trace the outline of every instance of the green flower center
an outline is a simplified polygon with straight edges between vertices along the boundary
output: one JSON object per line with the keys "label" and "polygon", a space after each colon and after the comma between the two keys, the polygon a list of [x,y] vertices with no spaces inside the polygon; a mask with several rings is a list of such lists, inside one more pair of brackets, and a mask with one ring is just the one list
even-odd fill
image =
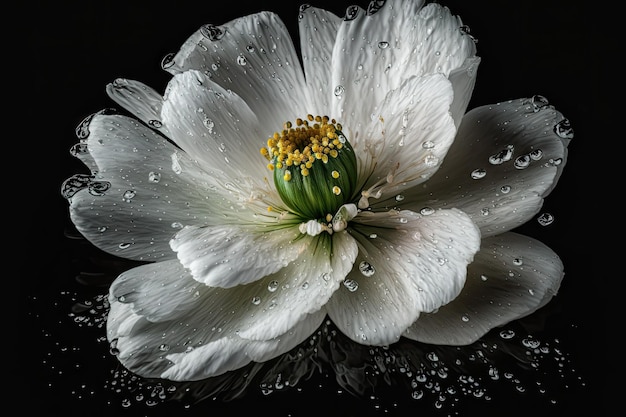
{"label": "green flower center", "polygon": [[266,148],[262,148],[261,152],[269,161],[268,168],[274,172],[274,183],[283,202],[295,213],[307,219],[318,219],[328,221],[341,207],[352,199],[356,188],[357,172],[356,157],[350,144],[342,132],[342,126],[334,120],[326,117],[308,115],[306,119],[296,119],[295,126],[290,122],[286,122],[282,131],[276,133],[268,139]]}

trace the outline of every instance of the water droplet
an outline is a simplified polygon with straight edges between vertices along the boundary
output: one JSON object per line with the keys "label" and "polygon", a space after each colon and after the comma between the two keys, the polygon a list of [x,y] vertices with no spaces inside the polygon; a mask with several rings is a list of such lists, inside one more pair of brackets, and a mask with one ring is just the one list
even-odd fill
{"label": "water droplet", "polygon": [[574,137],[574,133],[569,120],[567,119],[563,119],[554,126],[554,132],[560,137],[566,139],[570,139]]}
{"label": "water droplet", "polygon": [[123,194],[122,200],[125,202],[131,202],[131,200],[135,197],[136,193],[136,191],[134,190],[126,190]]}
{"label": "water droplet", "polygon": [[308,281],[304,281],[306,282],[302,283],[301,288],[305,290],[309,288],[309,283]]}
{"label": "water droplet", "polygon": [[185,226],[180,222],[172,222],[171,225],[172,228],[177,229],[181,229]]}
{"label": "water droplet", "polygon": [[504,149],[497,153],[490,156],[488,160],[490,164],[494,165],[498,165],[508,161],[510,160],[513,154],[514,147],[511,144]]}
{"label": "water droplet", "polygon": [[483,282],[488,280],[488,276],[484,275],[485,274],[481,274],[480,278]]}
{"label": "water droplet", "polygon": [[490,214],[490,209],[486,207],[481,209],[481,214],[484,216],[486,216]]}
{"label": "water droplet", "polygon": [[204,24],[200,29],[201,34],[208,39],[212,41],[220,40],[224,35],[224,31],[220,28],[219,27],[212,24]]}
{"label": "water droplet", "polygon": [[541,343],[539,340],[533,339],[529,337],[528,338],[524,338],[522,341],[522,345],[528,348],[534,349],[539,347]]}
{"label": "water droplet", "polygon": [[268,285],[267,289],[271,292],[275,292],[277,289],[279,285],[278,281],[274,280],[272,280]]}
{"label": "water droplet", "polygon": [[123,242],[118,245],[119,250],[120,249],[125,249],[131,246],[131,243]]}
{"label": "water droplet", "polygon": [[550,213],[546,212],[538,216],[537,219],[538,223],[542,226],[546,226],[552,224],[554,220],[554,216]]}
{"label": "water droplet", "polygon": [[362,274],[367,277],[374,275],[375,271],[375,269],[371,264],[366,261],[362,261],[359,265],[359,269]]}
{"label": "water droplet", "polygon": [[261,301],[261,298],[257,296],[256,296],[251,299],[251,303],[255,305],[259,305]]}
{"label": "water droplet", "polygon": [[359,13],[360,8],[356,5],[351,5],[347,7],[344,19],[346,21],[350,21],[356,19]]}
{"label": "water droplet", "polygon": [[355,280],[350,279],[346,279],[343,281],[343,285],[351,292],[355,292],[358,288],[359,285],[358,284]]}
{"label": "water droplet", "polygon": [[423,142],[422,147],[424,149],[433,149],[435,145],[433,141],[428,140],[428,141]]}
{"label": "water droplet", "polygon": [[174,58],[176,54],[174,53],[168,53],[162,58],[161,63],[161,68],[165,70],[171,67],[175,64]]}
{"label": "water droplet", "polygon": [[371,233],[369,236],[369,238],[373,239],[377,238],[378,235],[375,233]]}
{"label": "water droplet", "polygon": [[148,178],[149,182],[156,183],[158,183],[159,182],[161,178],[161,174],[157,172],[151,171],[150,173],[149,171]]}
{"label": "water droplet", "polygon": [[163,125],[161,121],[154,119],[148,121],[148,124],[150,127],[157,128],[157,129],[162,127]]}
{"label": "water droplet", "polygon": [[69,152],[72,156],[77,157],[81,155],[84,155],[88,153],[88,148],[86,143],[77,143],[71,147]]}
{"label": "water droplet", "polygon": [[506,330],[501,330],[499,334],[502,339],[507,339],[505,340],[511,339],[515,336],[515,332],[512,330],[508,330],[508,329]]}
{"label": "water droplet", "polygon": [[507,185],[504,185],[500,187],[500,191],[504,194],[508,194],[511,190],[511,186]]}
{"label": "water droplet", "polygon": [[106,181],[92,181],[94,182],[90,182],[88,186],[88,190],[91,195],[98,196],[102,196],[110,189],[111,185],[111,183]]}
{"label": "water droplet", "polygon": [[162,344],[159,346],[159,350],[165,352],[170,350],[170,346],[167,344]]}
{"label": "water droplet", "polygon": [[529,155],[522,155],[515,159],[514,164],[515,168],[518,169],[523,169],[527,168],[530,164],[531,159],[530,159]]}
{"label": "water droplet", "polygon": [[513,264],[517,266],[521,266],[523,263],[523,259],[521,258],[516,258],[513,260]]}
{"label": "water droplet", "polygon": [[345,90],[345,88],[341,85],[337,85],[334,89],[334,95],[339,98],[342,96]]}
{"label": "water droplet", "polygon": [[437,165],[439,161],[439,158],[434,155],[430,154],[424,158],[424,162],[426,166],[431,167],[433,167]]}
{"label": "water droplet", "polygon": [[530,103],[532,107],[533,112],[537,112],[542,109],[550,105],[546,97],[540,95],[536,95],[531,98]]}
{"label": "water droplet", "polygon": [[433,208],[429,207],[424,207],[420,210],[420,214],[425,216],[433,214],[435,211]]}
{"label": "water droplet", "polygon": [[543,155],[543,151],[540,149],[535,149],[528,154],[531,159],[536,161],[541,159]]}
{"label": "water droplet", "polygon": [[324,281],[329,281],[331,277],[332,276],[328,273],[326,272],[321,275],[321,276]]}
{"label": "water droplet", "polygon": [[381,49],[387,49],[389,46],[389,42],[385,41],[382,41],[378,42],[378,47]]}
{"label": "water droplet", "polygon": [[244,55],[238,55],[236,59],[238,65],[242,66],[246,66],[247,65],[247,61]]}
{"label": "water droplet", "polygon": [[396,195],[395,199],[398,203],[399,202],[403,201],[405,197],[403,195],[399,194],[397,195]]}
{"label": "water droplet", "polygon": [[209,133],[213,133],[213,129],[215,125],[214,121],[208,118],[205,118],[203,121],[204,126],[209,130]]}
{"label": "water droplet", "polygon": [[485,177],[487,172],[486,171],[485,169],[475,169],[470,174],[472,179],[481,179]]}

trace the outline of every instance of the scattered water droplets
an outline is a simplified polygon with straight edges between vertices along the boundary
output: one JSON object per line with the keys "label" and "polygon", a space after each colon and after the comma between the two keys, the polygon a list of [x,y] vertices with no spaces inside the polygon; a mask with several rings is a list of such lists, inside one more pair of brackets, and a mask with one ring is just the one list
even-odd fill
{"label": "scattered water droplets", "polygon": [[553,215],[551,213],[545,212],[544,212],[537,217],[537,222],[542,226],[547,226],[553,223],[555,219]]}

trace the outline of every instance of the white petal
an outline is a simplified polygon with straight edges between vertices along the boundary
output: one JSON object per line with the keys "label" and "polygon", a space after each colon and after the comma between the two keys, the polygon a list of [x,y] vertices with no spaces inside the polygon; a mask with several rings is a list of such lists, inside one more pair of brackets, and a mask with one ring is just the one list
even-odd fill
{"label": "white petal", "polygon": [[109,96],[117,103],[144,123],[160,132],[165,136],[170,137],[166,127],[163,126],[161,120],[161,110],[163,102],[163,98],[160,94],[150,87],[138,81],[119,78],[107,85],[106,90]]}
{"label": "white petal", "polygon": [[449,79],[452,84],[454,92],[454,99],[450,108],[450,112],[455,124],[458,128],[469,104],[475,84],[478,71],[478,67],[481,61],[479,57],[473,56],[466,60],[462,66],[450,72]]}
{"label": "white petal", "polygon": [[432,311],[449,302],[459,294],[465,281],[466,269],[480,245],[479,232],[466,215],[458,210],[442,210],[427,216],[407,211],[380,213],[363,212],[353,220],[351,234],[359,241],[360,251],[355,266],[340,289],[334,294],[327,307],[330,318],[345,335],[360,343],[375,345],[386,345],[397,341],[422,312]]}
{"label": "white petal", "polygon": [[202,161],[207,167],[219,169],[234,179],[245,176],[256,179],[260,184],[269,172],[266,167],[267,161],[259,152],[260,148],[265,146],[269,133],[258,130],[259,122],[256,116],[238,95],[224,89],[203,74],[197,71],[188,71],[174,77],[168,85],[165,102],[162,109],[162,121],[169,130],[175,143],[188,153],[193,158]]}
{"label": "white petal", "polygon": [[437,207],[456,207],[466,212],[479,227],[484,237],[510,230],[528,221],[540,210],[544,198],[556,184],[567,158],[567,146],[572,133],[567,129],[569,122],[551,106],[540,106],[532,99],[520,99],[502,103],[472,109],[464,118],[454,143],[448,152],[440,170],[423,185],[406,192],[402,207],[419,211],[423,206]]}
{"label": "white petal", "polygon": [[[264,133],[268,136],[281,129],[285,121],[305,116],[310,100],[303,73],[293,42],[287,29],[278,16],[269,12],[261,12],[233,20],[222,26],[205,25],[188,38],[166,69],[173,74],[194,69],[206,74],[225,89],[231,90],[241,97],[258,117],[261,127],[269,126],[272,130]],[[268,138],[262,137],[262,141]]]}
{"label": "white petal", "polygon": [[321,324],[325,316],[324,312],[320,312],[308,316],[289,331],[271,340],[257,341],[242,339],[236,336],[222,338],[184,353],[169,354],[166,358],[174,363],[160,376],[163,378],[178,381],[191,381],[219,375],[243,367],[252,361],[259,362],[264,362],[287,352],[309,337]]}
{"label": "white petal", "polygon": [[301,234],[296,226],[271,229],[262,227],[225,226],[199,227],[189,226],[180,231],[171,242],[171,246],[184,266],[189,269],[196,280],[209,286],[227,288],[256,281],[285,267],[307,249],[309,242],[304,239],[297,239]]}
{"label": "white petal", "polygon": [[425,181],[438,169],[455,137],[456,129],[449,112],[453,97],[452,85],[442,74],[423,77],[410,78],[397,89],[390,92],[385,98],[380,107],[381,111],[366,132],[365,138],[353,144],[356,153],[359,158],[359,178],[365,178],[369,180],[363,188],[370,192],[374,190],[382,192],[382,198],[396,195],[401,190]]}
{"label": "white petal", "polygon": [[308,112],[313,114],[326,115],[330,108],[330,101],[333,97],[328,88],[328,82],[331,78],[331,70],[333,66],[331,58],[338,28],[341,22],[341,18],[323,9],[302,6],[299,15],[299,31],[303,65],[307,84],[312,94],[311,107]]}
{"label": "white petal", "polygon": [[[212,224],[218,216],[221,223],[225,220],[217,209],[218,203],[228,207],[233,203],[224,204],[224,198],[210,200],[206,197],[215,193],[208,187],[214,179],[203,174],[186,156],[160,135],[136,120],[121,115],[94,115],[87,127],[86,147],[93,161],[94,177],[76,176],[64,183],[63,192],[70,202],[71,217],[78,230],[95,245],[104,251],[127,258],[140,260],[166,259],[175,257],[169,246],[169,241],[176,231],[191,219],[197,222]],[[178,173],[173,168],[172,157],[175,153],[186,169]],[[226,198],[231,194],[224,190]]]}
{"label": "white petal", "polygon": [[462,22],[443,6],[433,3],[422,7],[424,1],[406,1],[397,0],[386,2],[375,14],[366,15],[364,10],[358,9],[356,18],[344,21],[339,29],[333,55],[333,82],[327,87],[330,92],[341,86],[344,91],[333,100],[334,105],[332,114],[347,127],[357,130],[363,130],[359,124],[368,122],[372,113],[376,118],[381,109],[373,107],[381,103],[388,91],[398,88],[409,77],[440,73],[447,77],[453,70],[462,66],[465,59],[475,54],[474,40],[460,29]]}
{"label": "white petal", "polygon": [[513,233],[506,233],[501,235],[484,239],[481,249],[468,269],[468,278],[461,294],[449,304],[440,308],[436,313],[422,315],[409,329],[406,336],[412,339],[427,343],[451,345],[463,345],[472,343],[494,328],[532,313],[546,304],[557,292],[563,277],[563,265],[560,259],[550,248],[534,239]]}
{"label": "white petal", "polygon": [[114,281],[109,290],[110,298],[122,304],[129,305],[134,313],[140,315],[153,322],[172,320],[191,310],[199,301],[198,297],[206,290],[205,286],[191,277],[178,260],[162,261],[139,266],[124,272]]}
{"label": "white petal", "polygon": [[[240,291],[242,301],[236,311],[237,317],[238,335],[243,338],[258,340],[267,340],[284,333],[306,315],[318,311],[325,305],[352,267],[358,251],[356,241],[346,232],[339,232],[331,236],[325,233],[314,237],[306,236],[302,238],[309,242],[307,250],[296,260],[280,271],[244,288],[238,287],[232,290]],[[258,299],[258,305],[251,304],[250,299]]]}

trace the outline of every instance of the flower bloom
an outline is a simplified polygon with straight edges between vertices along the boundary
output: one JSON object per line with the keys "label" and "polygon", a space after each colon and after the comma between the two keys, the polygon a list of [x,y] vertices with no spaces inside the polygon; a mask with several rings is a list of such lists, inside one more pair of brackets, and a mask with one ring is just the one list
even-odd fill
{"label": "flower bloom", "polygon": [[327,316],[348,338],[365,345],[387,346],[403,337],[431,344],[470,345],[491,329],[534,312],[554,297],[564,274],[558,255],[540,242],[511,231],[536,215],[562,172],[572,131],[567,120],[539,95],[467,110],[479,64],[475,42],[462,22],[445,7],[420,1],[373,1],[367,10],[351,5],[343,18],[309,5],[301,7],[299,19],[301,61],[285,26],[274,13],[263,12],[234,20],[222,26],[204,25],[161,64],[173,76],[163,95],[138,81],[118,79],[106,87],[109,96],[132,116],[104,110],[89,117],[76,129],[81,141],[71,150],[92,172],[73,176],[62,184],[75,227],[97,247],[109,253],[144,263],[121,274],[110,287],[107,335],[122,364],[138,375],[182,381],[203,379],[282,355],[310,337]]}

